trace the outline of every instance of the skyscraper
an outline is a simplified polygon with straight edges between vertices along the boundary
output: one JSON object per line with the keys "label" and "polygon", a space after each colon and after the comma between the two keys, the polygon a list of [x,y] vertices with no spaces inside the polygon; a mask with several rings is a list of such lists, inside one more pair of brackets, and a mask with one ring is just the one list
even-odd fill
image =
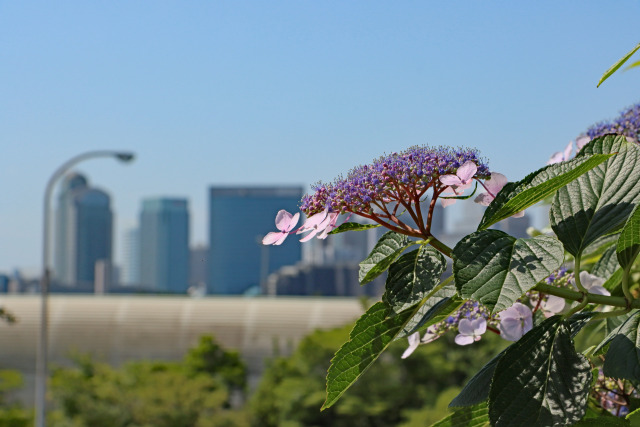
{"label": "skyscraper", "polygon": [[113,217],[110,205],[110,198],[108,194],[101,190],[89,187],[86,177],[77,173],[65,176],[58,199],[55,234],[54,269],[53,276],[56,283],[67,287],[92,289],[95,276],[96,262],[103,261],[110,265],[112,258],[112,237]]}
{"label": "skyscraper", "polygon": [[144,200],[140,217],[140,285],[154,290],[175,293],[185,293],[188,287],[189,273],[189,217],[186,199],[178,198],[153,198]]}
{"label": "skyscraper", "polygon": [[302,187],[286,187],[210,187],[209,192],[209,253],[208,266],[209,272],[207,286],[209,294],[241,294],[251,289],[257,289],[270,273],[285,265],[292,265],[301,260],[301,245],[294,235],[280,246],[262,246],[261,239],[270,231],[275,231],[275,218],[278,211],[284,209],[292,213],[299,212],[298,205],[303,193]]}
{"label": "skyscraper", "polygon": [[123,258],[121,282],[124,286],[139,285],[140,283],[140,231],[138,227],[134,227],[126,230],[123,237],[122,254]]}

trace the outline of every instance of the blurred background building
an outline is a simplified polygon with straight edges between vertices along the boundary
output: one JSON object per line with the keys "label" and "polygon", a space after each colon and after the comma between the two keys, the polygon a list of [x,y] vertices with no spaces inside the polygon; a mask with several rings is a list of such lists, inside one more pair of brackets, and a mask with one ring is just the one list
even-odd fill
{"label": "blurred background building", "polygon": [[102,190],[90,187],[85,176],[78,173],[66,175],[62,185],[58,198],[54,235],[55,239],[54,262],[54,283],[64,288],[89,289],[93,287],[95,279],[96,263],[100,261],[110,265],[112,260],[113,218],[109,195]]}
{"label": "blurred background building", "polygon": [[261,244],[262,238],[270,231],[276,231],[275,220],[278,211],[283,209],[293,213],[298,212],[298,204],[303,194],[302,186],[283,186],[279,187],[209,187],[209,245],[207,294],[235,295],[249,293],[259,293],[261,285],[270,273],[284,266],[296,264],[302,257],[301,245],[295,238],[291,238],[279,247],[265,246]]}
{"label": "blurred background building", "polygon": [[158,292],[185,293],[188,287],[189,279],[189,215],[186,199],[176,198],[150,198],[143,201],[140,216],[140,236],[139,253],[140,267],[140,284],[145,288]]}

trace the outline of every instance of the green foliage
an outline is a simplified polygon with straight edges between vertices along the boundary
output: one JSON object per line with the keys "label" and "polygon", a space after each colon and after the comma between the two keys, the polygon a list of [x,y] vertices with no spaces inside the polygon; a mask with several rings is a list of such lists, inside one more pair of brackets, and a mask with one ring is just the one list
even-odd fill
{"label": "green foliage", "polygon": [[495,313],[510,307],[517,299],[560,266],[563,260],[564,254],[561,243],[550,236],[541,235],[528,239],[517,239],[499,230],[481,230],[468,235],[457,244],[453,251],[453,272],[458,293],[464,298],[471,298],[482,303]]}
{"label": "green foliage", "polygon": [[26,410],[16,403],[9,402],[6,395],[13,390],[18,389],[23,386],[23,380],[22,376],[19,372],[12,370],[0,370],[0,426],[7,427],[28,427],[33,425],[33,417],[30,411]]}
{"label": "green foliage", "polygon": [[530,174],[521,181],[509,183],[497,194],[495,199],[486,210],[477,230],[484,229],[525,209],[543,200],[556,192],[556,191],[608,159],[612,154],[596,154],[596,155],[574,159],[569,161],[551,165],[542,168]]}
{"label": "green foliage", "polygon": [[130,427],[139,426],[178,427],[195,426],[193,427],[236,425],[234,420],[242,420],[244,416],[230,408],[230,397],[234,387],[243,387],[245,369],[235,353],[226,354],[211,337],[203,337],[197,347],[191,350],[183,363],[157,362],[148,361],[127,363],[120,370],[99,362],[86,355],[75,356],[76,368],[58,368],[53,371],[50,388],[59,411],[51,416],[50,424],[55,426]]}
{"label": "green foliage", "polygon": [[389,231],[382,236],[367,258],[360,263],[359,280],[362,285],[370,282],[389,268],[389,267],[411,243],[407,236],[391,231]]}
{"label": "green foliage", "polygon": [[395,312],[399,313],[419,303],[439,282],[440,278],[446,267],[446,262],[443,256],[433,248],[422,244],[419,249],[406,253],[390,266],[386,282],[386,290],[381,299]]}
{"label": "green foliage", "polygon": [[608,349],[603,367],[604,374],[609,377],[632,380],[636,382],[640,382],[640,311],[637,310],[633,312],[601,342],[594,352],[598,352],[608,345]]}
{"label": "green foliage", "polygon": [[362,376],[341,398],[338,404],[319,412],[318,408],[324,400],[325,375],[331,356],[349,336],[350,325],[338,329],[315,332],[303,339],[293,354],[286,358],[277,358],[270,363],[250,401],[249,406],[255,426],[266,427],[288,426],[295,427],[311,426],[342,427],[373,427],[428,425],[446,416],[448,402],[458,391],[459,385],[505,344],[497,337],[488,337],[472,348],[458,346],[452,342],[451,336],[446,336],[417,350],[407,360],[400,359],[406,340],[390,346],[371,368],[367,375]]}
{"label": "green foliage", "polygon": [[593,140],[580,151],[579,156],[591,154],[617,154],[559,190],[553,200],[550,212],[551,226],[567,251],[576,257],[588,246],[599,238],[622,227],[640,199],[640,186],[636,185],[640,177],[640,148],[635,144],[628,142],[623,135],[607,135]]}
{"label": "green foliage", "polygon": [[435,424],[434,427],[483,427],[489,425],[489,416],[486,403],[480,403],[473,406],[457,409],[449,416]]}
{"label": "green foliage", "polygon": [[[597,87],[598,87],[606,80],[626,62],[640,47],[640,43],[610,67],[603,75],[598,82]],[[634,66],[637,64],[631,64]]]}
{"label": "green foliage", "polygon": [[569,325],[559,316],[553,316],[539,325],[506,350],[496,365],[489,395],[489,413],[492,425],[501,426],[518,425],[538,426],[561,425],[570,425],[580,420],[585,412],[591,377],[591,368],[587,359],[576,352],[571,339]]}
{"label": "green foliage", "polygon": [[380,302],[373,305],[356,323],[350,334],[349,339],[336,353],[327,374],[327,397],[322,409],[330,408],[350,386],[364,373],[393,340],[406,324],[415,314],[416,310],[409,309],[395,317],[389,317],[391,311],[384,303]]}
{"label": "green foliage", "polygon": [[454,284],[449,284],[436,292],[421,306],[417,312],[406,324],[396,338],[404,337],[417,331],[421,331],[428,327],[444,320],[458,309],[465,301],[457,296]]}
{"label": "green foliage", "polygon": [[350,231],[359,231],[374,228],[380,227],[380,224],[364,224],[352,222],[345,222],[339,226],[335,229],[328,233],[331,234],[336,234],[345,232]]}
{"label": "green foliage", "polygon": [[626,269],[632,265],[640,251],[640,205],[638,205],[628,219],[620,234],[616,248],[617,257],[621,266]]}

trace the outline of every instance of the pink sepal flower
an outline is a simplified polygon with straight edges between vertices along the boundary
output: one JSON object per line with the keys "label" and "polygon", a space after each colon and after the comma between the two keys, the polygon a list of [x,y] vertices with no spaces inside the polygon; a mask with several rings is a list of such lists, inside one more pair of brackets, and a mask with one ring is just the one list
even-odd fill
{"label": "pink sepal flower", "polygon": [[496,172],[492,172],[490,179],[484,181],[483,185],[487,192],[479,194],[473,201],[484,206],[488,206],[495,198],[501,189],[506,185],[508,181],[505,175]]}
{"label": "pink sepal flower", "polygon": [[530,308],[523,304],[516,302],[510,307],[499,313],[500,321],[499,328],[502,338],[511,341],[517,341],[525,334],[532,329],[533,325],[532,312]]}
{"label": "pink sepal flower", "polygon": [[571,155],[573,148],[573,143],[571,140],[563,152],[555,152],[547,162],[548,166],[549,165],[562,162],[568,160]]}
{"label": "pink sepal flower", "polygon": [[[506,185],[508,181],[505,175],[496,172],[492,172],[490,179],[486,180],[482,184],[487,191],[478,195],[473,201],[484,206],[488,206],[495,198],[502,188]],[[514,218],[519,218],[524,216],[525,211],[521,211],[511,216]]]}
{"label": "pink sepal flower", "polygon": [[403,359],[405,359],[411,355],[418,347],[420,343],[420,332],[416,332],[408,336],[409,347],[404,351],[401,357]]}
{"label": "pink sepal flower", "polygon": [[578,137],[577,136],[576,141],[577,151],[580,151],[586,144],[590,142],[591,138],[589,136],[585,135],[582,135]]}
{"label": "pink sepal flower", "polygon": [[461,345],[468,345],[481,339],[481,335],[486,332],[486,320],[482,317],[481,317],[471,321],[468,319],[463,319],[459,321],[458,328],[459,334],[455,338],[456,344]]}
{"label": "pink sepal flower", "polygon": [[[451,174],[443,175],[439,177],[441,183],[449,187],[441,195],[450,195],[452,194],[459,195],[461,191],[465,190],[471,186],[473,181],[473,177],[477,171],[477,166],[473,161],[469,160],[458,168],[455,175]],[[440,198],[443,207],[446,207],[455,203],[456,199],[450,199]]]}
{"label": "pink sepal flower", "polygon": [[275,220],[276,228],[281,231],[277,232],[269,232],[262,240],[262,244],[267,245],[281,245],[291,231],[296,225],[299,219],[299,212],[293,215],[285,210],[280,210],[277,215]]}

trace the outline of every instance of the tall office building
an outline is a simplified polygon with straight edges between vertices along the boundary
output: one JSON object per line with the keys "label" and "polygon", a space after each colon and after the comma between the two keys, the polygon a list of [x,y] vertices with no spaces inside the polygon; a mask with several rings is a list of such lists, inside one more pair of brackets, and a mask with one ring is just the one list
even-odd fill
{"label": "tall office building", "polygon": [[123,237],[122,254],[122,267],[121,284],[127,286],[136,285],[140,284],[140,231],[138,227],[134,227],[126,230]]}
{"label": "tall office building", "polygon": [[286,265],[293,265],[301,260],[301,244],[293,235],[280,246],[263,246],[260,241],[269,231],[275,231],[275,218],[278,211],[284,209],[292,213],[299,212],[298,205],[303,192],[301,187],[210,187],[209,192],[209,248],[207,294],[242,294],[250,290],[257,290],[265,282],[268,274]]}
{"label": "tall office building", "polygon": [[87,289],[92,289],[95,277],[95,269],[97,261],[103,261],[110,265],[112,258],[112,238],[113,216],[110,205],[110,198],[108,194],[101,190],[89,187],[86,177],[77,173],[66,176],[63,182],[61,191],[58,198],[55,233],[54,270],[53,275],[55,283],[67,287]]}
{"label": "tall office building", "polygon": [[142,210],[140,216],[140,284],[144,287],[157,291],[176,293],[185,293],[188,287],[189,275],[189,217],[186,199],[178,198],[152,198],[143,200]]}

